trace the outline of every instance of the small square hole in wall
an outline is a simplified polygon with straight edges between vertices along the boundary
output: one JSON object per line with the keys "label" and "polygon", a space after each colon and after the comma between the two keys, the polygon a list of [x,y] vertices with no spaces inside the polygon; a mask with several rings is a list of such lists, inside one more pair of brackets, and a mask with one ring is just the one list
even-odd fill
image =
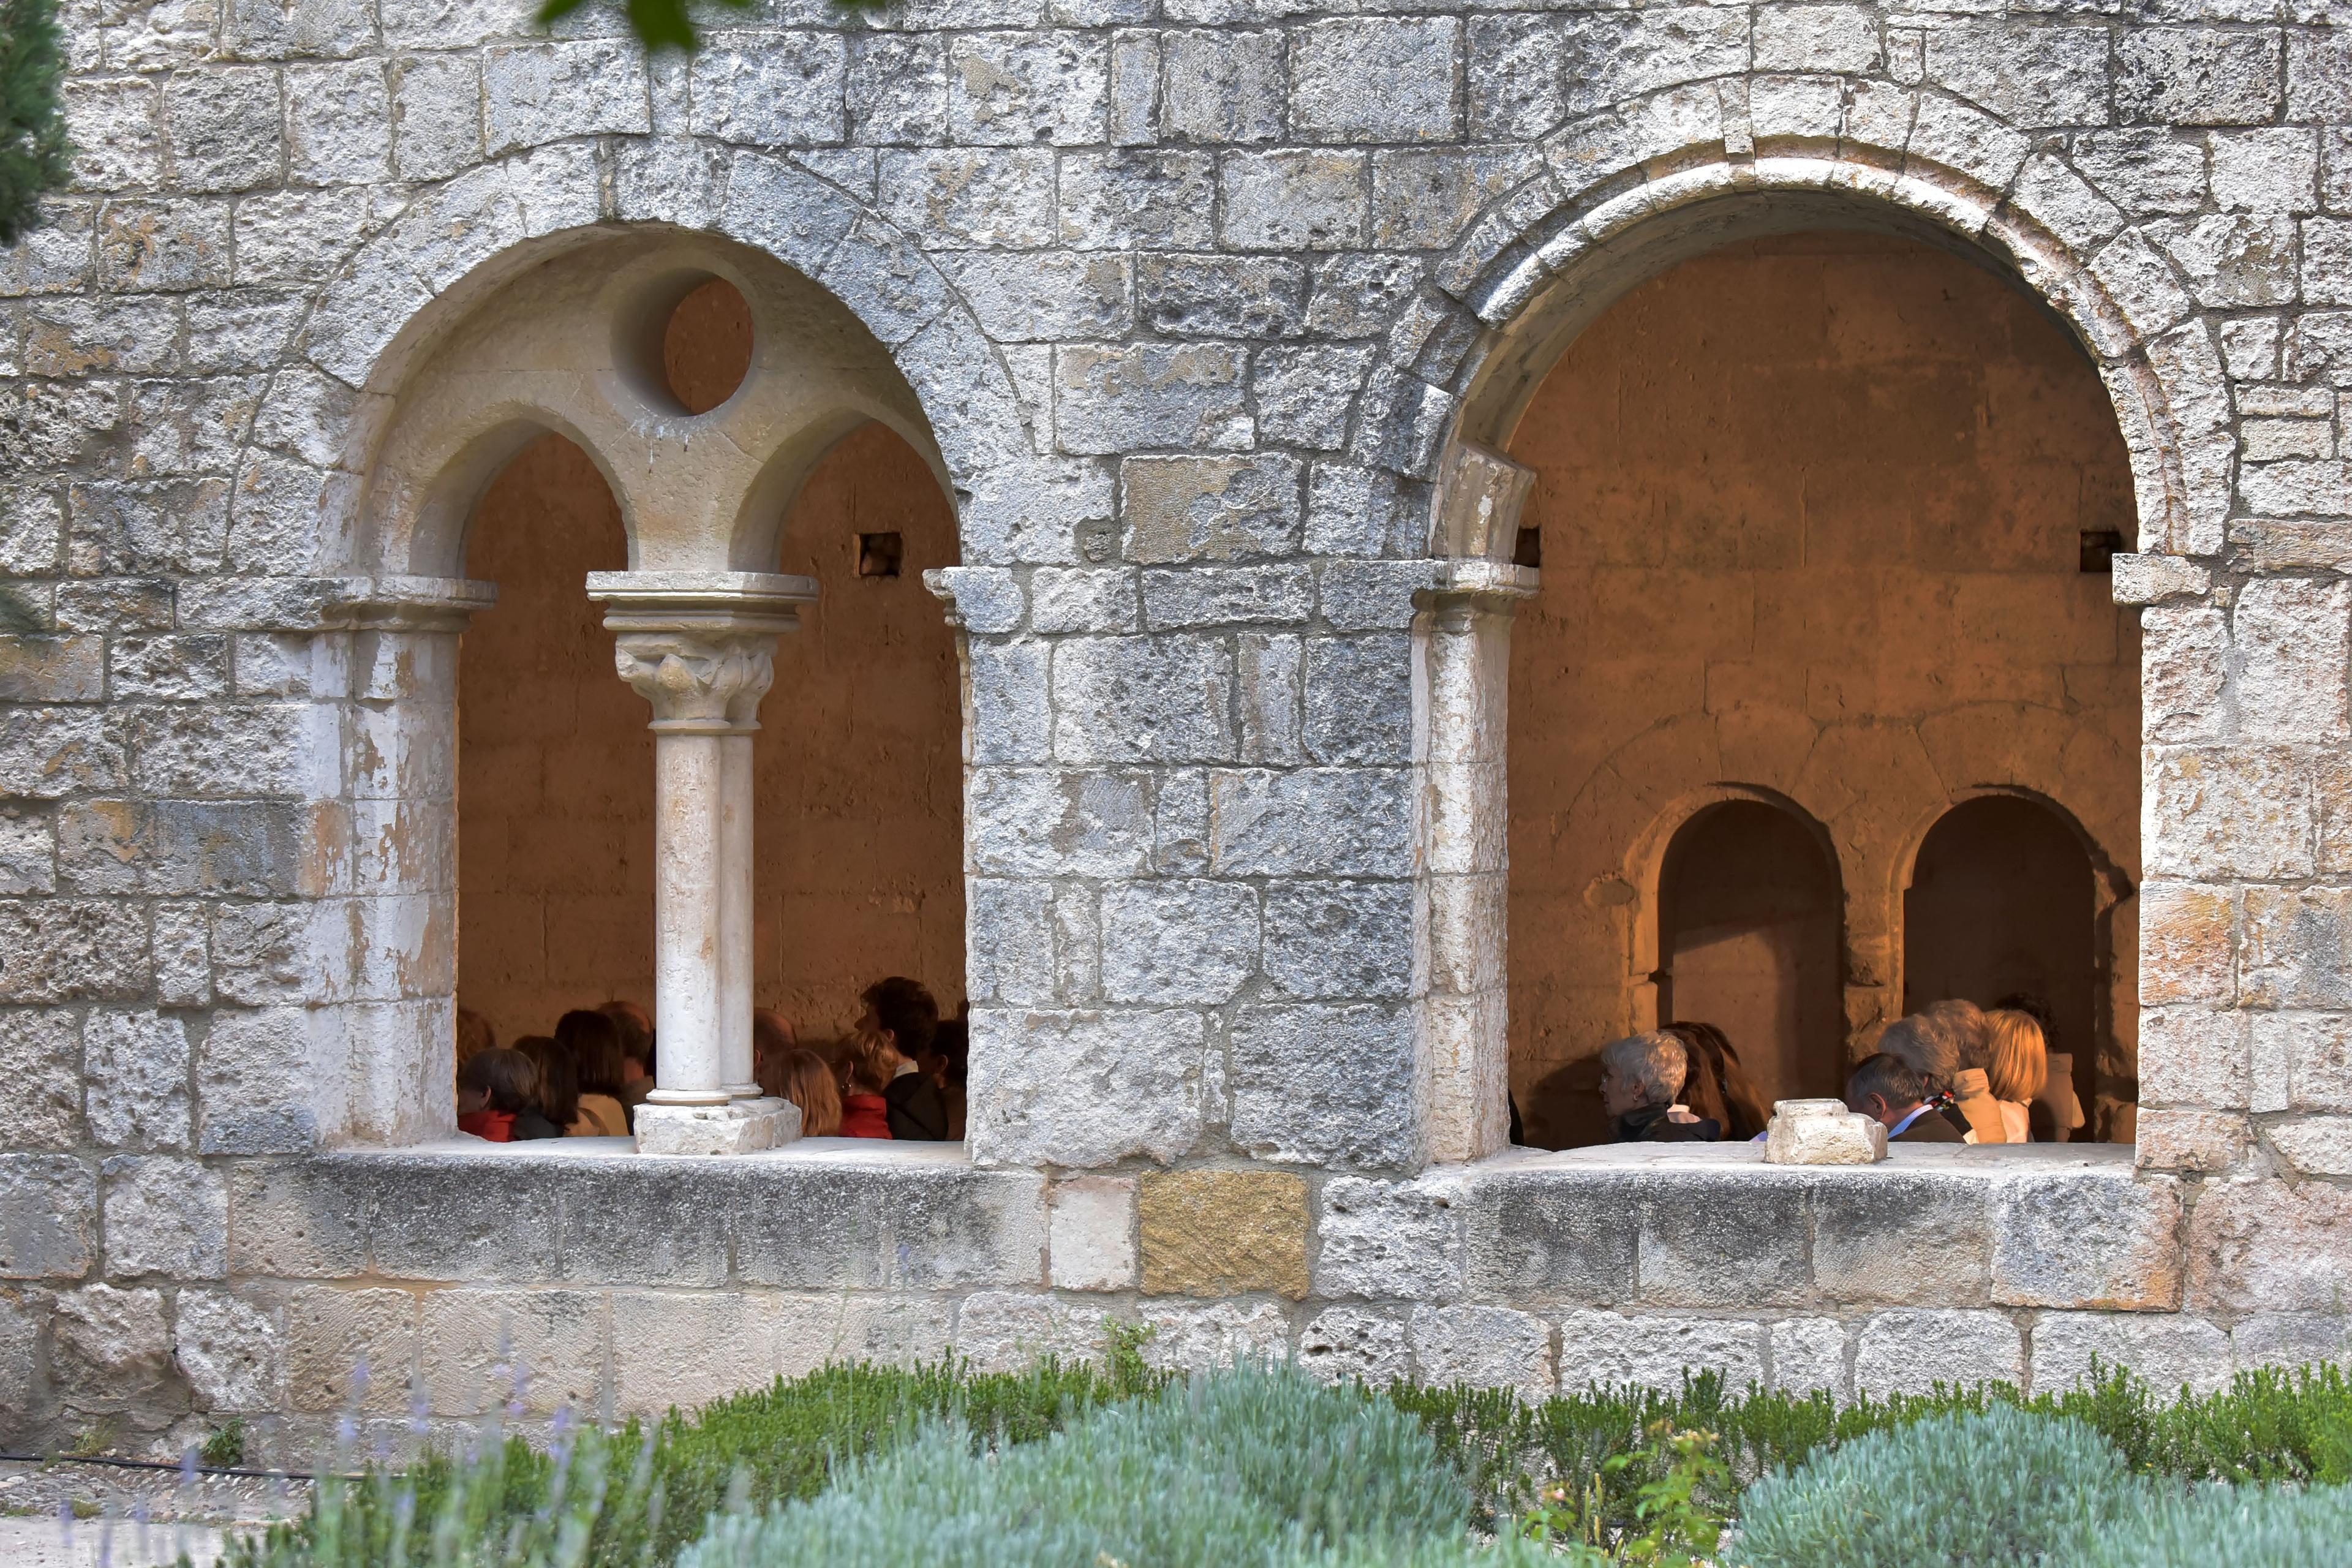
{"label": "small square hole in wall", "polygon": [[2079,571],[2083,574],[2111,574],[2114,556],[2126,549],[2122,535],[2116,530],[2084,530],[2080,532]]}
{"label": "small square hole in wall", "polygon": [[894,578],[900,575],[903,554],[902,534],[893,532],[862,533],[858,535],[858,574],[863,577]]}
{"label": "small square hole in wall", "polygon": [[1523,527],[1517,531],[1512,563],[1520,567],[1541,568],[1541,540],[1539,527]]}

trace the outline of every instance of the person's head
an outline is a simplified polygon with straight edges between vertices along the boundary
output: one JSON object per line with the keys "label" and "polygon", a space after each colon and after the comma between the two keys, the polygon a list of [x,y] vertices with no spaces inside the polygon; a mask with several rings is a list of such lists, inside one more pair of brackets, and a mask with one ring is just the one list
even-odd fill
{"label": "person's head", "polygon": [[1918,1015],[1950,1043],[1958,1070],[1984,1069],[1987,1046],[1985,1013],[1973,1003],[1962,998],[1947,998],[1930,1004]]}
{"label": "person's head", "polygon": [[838,1082],[832,1066],[814,1051],[796,1048],[787,1051],[782,1058],[780,1078],[783,1098],[790,1100],[802,1112],[801,1134],[805,1137],[838,1136],[842,1120],[842,1106]]}
{"label": "person's head", "polygon": [[894,1046],[890,1033],[874,1026],[870,1019],[862,1020],[845,1042],[840,1066],[840,1079],[845,1094],[883,1094],[892,1081],[903,1058]]}
{"label": "person's head", "polygon": [[530,1036],[517,1040],[515,1048],[528,1058],[538,1070],[537,1109],[559,1128],[567,1128],[579,1115],[580,1085],[570,1054],[551,1037]]}
{"label": "person's head", "polygon": [[643,1007],[628,1000],[615,999],[603,1003],[597,1010],[614,1022],[618,1035],[622,1055],[624,1081],[633,1081],[654,1075],[655,1041],[651,1019]]}
{"label": "person's head", "polygon": [[1989,1088],[1995,1098],[2022,1104],[2033,1100],[2046,1086],[2049,1069],[2045,1042],[2040,1025],[2032,1016],[2021,1010],[1998,1009],[1987,1014]]}
{"label": "person's head", "polygon": [[941,1022],[935,1036],[927,1070],[931,1070],[942,1088],[961,1088],[967,1082],[969,1050],[968,1005],[956,1019]]}
{"label": "person's head", "polygon": [[618,1096],[626,1083],[620,1030],[611,1016],[600,1011],[575,1010],[565,1013],[557,1023],[554,1039],[570,1056],[580,1092]]}
{"label": "person's head", "polygon": [[457,1010],[455,1037],[456,1060],[460,1067],[473,1056],[496,1047],[497,1042],[494,1028],[484,1016],[469,1009],[461,1007]]}
{"label": "person's head", "polygon": [[1687,1071],[1679,1097],[1696,1115],[1715,1120],[1727,1128],[1732,1123],[1724,1091],[1723,1065],[1717,1043],[1721,1035],[1709,1025],[1677,1022],[1664,1026],[1660,1032],[1672,1036],[1684,1045]]}
{"label": "person's head", "polygon": [[470,1056],[459,1069],[457,1080],[460,1114],[486,1109],[512,1114],[527,1109],[532,1104],[537,1086],[537,1068],[522,1052],[493,1047]]}
{"label": "person's head", "polygon": [[2059,1039],[2054,1029],[2052,1010],[2044,998],[2032,993],[2017,992],[2002,996],[1994,1005],[1996,1009],[2023,1012],[2033,1019],[2041,1030],[2045,1050],[2057,1050]]}
{"label": "person's head", "polygon": [[930,1047],[939,1025],[939,1010],[933,995],[919,982],[902,976],[891,976],[872,984],[859,996],[866,1011],[859,1023],[886,1035],[894,1049],[908,1062],[919,1061]]}
{"label": "person's head", "polygon": [[1927,1089],[1917,1073],[1902,1058],[1882,1051],[1863,1060],[1849,1078],[1843,1096],[1848,1110],[1873,1117],[1891,1130],[1927,1098]]}
{"label": "person's head", "polygon": [[1686,1079],[1688,1059],[1682,1041],[1672,1035],[1653,1030],[1613,1041],[1600,1052],[1603,1071],[1601,1090],[1605,1110],[1612,1117],[1622,1117],[1649,1107],[1672,1105]]}
{"label": "person's head", "polygon": [[1882,1032],[1876,1046],[1877,1053],[1896,1058],[1910,1068],[1928,1093],[1948,1089],[1958,1069],[1956,1047],[1947,1033],[1917,1015],[1890,1023]]}

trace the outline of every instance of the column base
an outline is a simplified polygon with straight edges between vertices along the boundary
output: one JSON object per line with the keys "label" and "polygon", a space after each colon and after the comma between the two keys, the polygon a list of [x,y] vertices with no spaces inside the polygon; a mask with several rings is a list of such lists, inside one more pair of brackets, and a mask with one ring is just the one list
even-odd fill
{"label": "column base", "polygon": [[648,1155],[716,1155],[750,1153],[785,1145],[800,1138],[800,1108],[781,1098],[762,1098],[714,1106],[673,1106],[646,1102],[637,1107],[635,1122],[637,1152]]}

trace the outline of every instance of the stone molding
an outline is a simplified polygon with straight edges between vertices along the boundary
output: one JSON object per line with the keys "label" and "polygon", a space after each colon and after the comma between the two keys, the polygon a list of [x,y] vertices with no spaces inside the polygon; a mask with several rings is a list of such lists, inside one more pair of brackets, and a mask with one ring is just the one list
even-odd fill
{"label": "stone molding", "polygon": [[757,730],[756,712],[772,680],[772,659],[776,637],[798,626],[798,609],[817,597],[814,580],[784,574],[740,573],[593,573],[588,578],[588,598],[607,607],[604,625],[616,634],[616,671],[654,710],[652,728],[660,732],[746,732]]}

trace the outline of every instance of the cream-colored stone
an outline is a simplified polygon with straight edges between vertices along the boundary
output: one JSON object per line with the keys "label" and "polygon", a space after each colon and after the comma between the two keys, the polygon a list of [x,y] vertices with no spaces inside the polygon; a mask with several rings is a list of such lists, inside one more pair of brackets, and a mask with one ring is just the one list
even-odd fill
{"label": "cream-colored stone", "polygon": [[1303,1178],[1282,1173],[1205,1169],[1148,1173],[1141,1178],[1139,1200],[1141,1289],[1149,1295],[1226,1296],[1265,1290],[1300,1300],[1307,1295],[1307,1193]]}
{"label": "cream-colored stone", "polygon": [[1783,1100],[1776,1102],[1769,1127],[1765,1157],[1767,1163],[1842,1165],[1874,1163],[1886,1158],[1885,1126],[1872,1117],[1849,1110],[1842,1100]]}
{"label": "cream-colored stone", "polygon": [[1131,1177],[1091,1176],[1067,1179],[1050,1189],[1048,1218],[1049,1281],[1058,1289],[1097,1291],[1131,1290],[1139,1280],[1139,1258],[1136,1234],[1137,1182]]}

